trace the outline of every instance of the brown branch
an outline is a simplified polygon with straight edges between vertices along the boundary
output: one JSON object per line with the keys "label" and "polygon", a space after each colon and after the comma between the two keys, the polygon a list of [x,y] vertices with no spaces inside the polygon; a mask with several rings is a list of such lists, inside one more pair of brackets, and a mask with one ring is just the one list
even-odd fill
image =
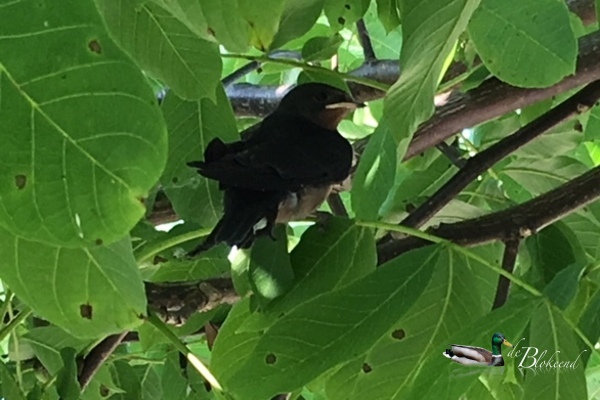
{"label": "brown branch", "polygon": [[600,97],[600,81],[595,81],[562,103],[520,129],[515,133],[501,140],[468,160],[465,167],[460,170],[444,185],[399,224],[415,228],[420,227],[432,217],[480,175],[501,160],[555,126],[569,119],[586,111],[596,103]]}
{"label": "brown branch", "polygon": [[[505,242],[505,245],[502,263],[502,268],[506,271],[512,274],[515,266],[519,248],[520,240],[510,240]],[[492,308],[493,309],[499,308],[505,304],[508,298],[510,287],[510,280],[504,276],[500,274],[495,297]]]}
{"label": "brown branch", "polygon": [[84,359],[81,369],[78,375],[78,381],[81,387],[82,391],[85,389],[100,367],[114,351],[128,333],[127,331],[117,334],[108,336],[92,349]]}
{"label": "brown branch", "polygon": [[149,301],[148,306],[161,318],[166,322],[171,324],[180,325],[184,323],[193,314],[199,312],[206,312],[211,310],[222,304],[232,304],[238,301],[239,297],[235,291],[231,279],[225,278],[216,278],[198,282],[172,283],[145,283],[147,296]]}
{"label": "brown branch", "polygon": [[479,87],[466,93],[455,92],[451,94],[446,104],[438,108],[432,118],[419,127],[405,155],[405,160],[409,159],[430,148],[463,130],[503,115],[516,109],[523,108],[589,83],[600,78],[600,30],[579,40],[579,54],[576,73],[567,77],[557,84],[550,87],[539,89],[529,89],[513,87],[494,78],[487,80]]}
{"label": "brown branch", "polygon": [[[472,246],[497,241],[515,240],[517,238],[525,238],[536,233],[544,227],[556,221],[582,207],[600,198],[600,166],[552,190],[520,205],[473,219],[450,224],[442,224],[435,228],[428,229],[427,232],[464,246]],[[410,236],[386,243],[378,247],[378,262],[381,264],[394,258],[407,251],[425,246],[431,243],[425,240]]]}
{"label": "brown branch", "polygon": [[373,61],[377,59],[371,41],[367,28],[363,19],[359,19],[356,24],[359,41],[362,47],[365,61]]}

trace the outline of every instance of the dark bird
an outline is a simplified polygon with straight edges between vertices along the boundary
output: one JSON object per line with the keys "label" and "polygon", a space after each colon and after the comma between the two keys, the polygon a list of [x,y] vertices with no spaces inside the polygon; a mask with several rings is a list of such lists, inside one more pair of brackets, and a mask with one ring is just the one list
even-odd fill
{"label": "dark bird", "polygon": [[342,119],[353,110],[364,105],[356,102],[342,90],[321,83],[309,83],[295,87],[285,95],[276,109],[262,121],[248,129],[242,135],[242,140],[227,144],[216,138],[209,143],[204,153],[204,161],[189,162],[189,166],[196,168],[201,175],[219,182],[219,188],[224,191],[224,209],[223,216],[203,243],[189,252],[188,256],[194,256],[222,242],[241,248],[248,248],[258,235],[270,235],[274,224],[305,218],[312,213],[323,203],[334,188],[348,178],[353,163],[353,150],[348,141],[339,134],[336,127]]}

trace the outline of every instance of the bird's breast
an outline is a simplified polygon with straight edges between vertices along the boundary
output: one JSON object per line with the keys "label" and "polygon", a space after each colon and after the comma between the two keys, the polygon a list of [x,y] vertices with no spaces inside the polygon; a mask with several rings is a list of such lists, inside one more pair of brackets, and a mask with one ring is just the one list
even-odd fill
{"label": "bird's breast", "polygon": [[304,219],[310,215],[326,200],[332,189],[331,185],[320,187],[306,187],[297,192],[291,193],[280,203],[276,221],[278,223],[287,223],[291,221]]}

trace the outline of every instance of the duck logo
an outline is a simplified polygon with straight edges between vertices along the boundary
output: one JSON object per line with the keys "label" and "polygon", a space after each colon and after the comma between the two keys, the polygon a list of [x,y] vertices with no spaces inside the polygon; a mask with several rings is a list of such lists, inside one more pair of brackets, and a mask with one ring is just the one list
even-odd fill
{"label": "duck logo", "polygon": [[505,338],[503,334],[499,333],[495,333],[492,337],[492,350],[491,352],[483,348],[470,346],[451,344],[450,349],[446,349],[442,354],[446,357],[457,363],[469,366],[504,366],[504,360],[501,353],[501,347],[503,344],[509,347],[513,347]]}

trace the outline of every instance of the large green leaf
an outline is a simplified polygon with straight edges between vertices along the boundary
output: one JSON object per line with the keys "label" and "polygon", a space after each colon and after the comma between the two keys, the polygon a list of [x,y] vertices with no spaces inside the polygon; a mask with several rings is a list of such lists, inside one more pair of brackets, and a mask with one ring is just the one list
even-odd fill
{"label": "large green leaf", "polygon": [[168,10],[154,3],[139,4],[137,0],[124,0],[117,2],[109,0],[96,0],[109,29],[121,47],[134,57],[141,67],[163,82],[183,98],[193,100],[207,97],[214,99],[221,72],[221,62],[217,44],[204,40],[178,19]]}
{"label": "large green leaf", "polygon": [[161,179],[161,183],[175,210],[180,217],[187,221],[195,221],[205,227],[211,227],[216,223],[221,214],[221,194],[215,181],[209,180],[199,175],[196,170],[187,166],[186,162],[203,159],[203,153],[208,144],[212,139],[217,137],[226,142],[234,141],[238,138],[236,124],[230,104],[223,90],[220,86],[217,92],[216,104],[208,99],[204,99],[196,101],[185,101],[173,94],[168,94],[162,106],[169,131],[169,148],[167,165]]}
{"label": "large green leaf", "polygon": [[166,155],[166,138],[164,124],[153,95],[142,74],[110,39],[92,1],[81,0],[66,8],[58,2],[25,0],[16,2],[4,2],[0,9],[0,127],[0,224],[15,234],[50,244],[72,246],[114,242],[125,235],[145,213],[141,201],[155,183],[164,166]]}
{"label": "large green leaf", "polygon": [[[351,369],[343,368],[332,375],[327,384],[327,392],[331,399],[380,399],[405,398],[409,393],[413,383],[419,376],[426,359],[440,357],[440,351],[447,345],[448,334],[462,324],[464,314],[475,319],[487,314],[490,310],[497,281],[497,275],[484,266],[446,248],[441,254],[434,271],[430,283],[409,312],[396,322],[391,330],[362,358],[360,363]],[[488,256],[499,255],[501,248],[497,246],[487,246],[479,252]]]}
{"label": "large green leaf", "polygon": [[552,0],[482,0],[469,25],[469,33],[485,66],[500,79],[512,85],[524,87],[546,87],[558,82],[575,71],[577,51],[577,42],[569,21],[569,13],[565,2]]}
{"label": "large green leaf", "polygon": [[72,335],[84,338],[95,338],[133,328],[142,322],[141,317],[146,313],[146,298],[139,272],[132,254],[131,246],[128,238],[109,245],[77,249],[53,247],[14,236],[0,227],[0,277],[16,294],[20,299],[31,307],[35,313],[57,325]]}
{"label": "large green leaf", "polygon": [[220,43],[230,51],[244,52],[247,49],[249,41],[249,27],[247,23],[243,18],[237,5],[237,0],[203,1],[199,2],[208,25],[207,30],[217,38]]}
{"label": "large green leaf", "polygon": [[251,42],[258,50],[266,51],[270,46],[279,27],[280,22],[285,6],[285,2],[280,0],[262,0],[259,4],[254,0],[238,0],[238,6],[242,15],[246,20],[250,26],[251,32]]}
{"label": "large green leaf", "polygon": [[391,262],[365,277],[338,290],[326,293],[296,308],[277,321],[259,338],[250,356],[245,362],[238,364],[236,372],[222,383],[232,392],[245,399],[263,399],[281,392],[286,392],[299,388],[332,367],[352,359],[368,350],[413,304],[427,285],[439,255],[436,248],[425,248],[410,253]]}
{"label": "large green leaf", "polygon": [[275,49],[294,39],[303,35],[311,29],[322,11],[325,0],[285,0],[284,10],[283,10],[278,30],[270,46]]}
{"label": "large green leaf", "polygon": [[[535,311],[531,320],[530,337],[530,345],[538,350],[536,357],[533,349],[524,357],[521,366],[530,366],[533,362],[547,361],[551,359],[562,362],[566,361],[573,362],[577,359],[581,352],[575,341],[575,335],[572,329],[564,319],[549,302],[543,302]],[[583,362],[579,360],[576,368],[571,369],[565,368],[555,368],[545,369],[541,366],[536,375],[532,370],[527,376],[524,383],[525,399],[554,399],[559,400],[570,399],[577,400],[587,398]],[[542,351],[547,351],[545,357],[540,358]],[[559,354],[554,355],[558,350]]]}
{"label": "large green leaf", "polygon": [[377,0],[377,13],[380,20],[388,33],[397,27],[400,23],[400,17],[398,7],[399,0]]}

